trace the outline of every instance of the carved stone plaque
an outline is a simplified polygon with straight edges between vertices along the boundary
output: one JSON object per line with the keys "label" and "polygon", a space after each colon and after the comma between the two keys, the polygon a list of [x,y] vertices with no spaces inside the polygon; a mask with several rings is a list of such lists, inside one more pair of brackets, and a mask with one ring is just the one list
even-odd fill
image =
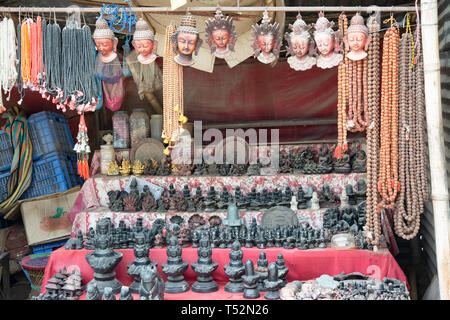
{"label": "carved stone plaque", "polygon": [[261,226],[265,227],[272,228],[276,227],[277,225],[282,226],[291,225],[296,226],[299,224],[298,219],[294,211],[287,207],[281,206],[276,206],[269,209],[265,212],[261,218]]}

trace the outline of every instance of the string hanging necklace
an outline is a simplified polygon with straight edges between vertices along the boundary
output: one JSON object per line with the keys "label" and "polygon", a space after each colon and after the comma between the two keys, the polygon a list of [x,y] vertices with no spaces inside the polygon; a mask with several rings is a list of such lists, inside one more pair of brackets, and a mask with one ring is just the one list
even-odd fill
{"label": "string hanging necklace", "polygon": [[30,45],[31,47],[30,38],[30,19],[25,19],[21,27],[21,75],[24,89],[28,88],[30,84],[31,72],[31,60]]}
{"label": "string hanging necklace", "polygon": [[381,228],[380,215],[378,211],[378,203],[377,184],[378,172],[379,134],[379,116],[380,94],[380,33],[379,35],[380,26],[374,17],[370,17],[367,24],[371,40],[368,51],[368,112],[370,123],[366,131],[367,157],[367,191],[366,214],[366,223],[365,227],[367,243],[378,243],[381,235]]}
{"label": "string hanging necklace", "polygon": [[383,44],[382,74],[381,91],[381,107],[380,130],[380,137],[381,141],[379,163],[379,176],[378,189],[381,199],[379,211],[381,208],[390,209],[394,209],[396,197],[400,189],[400,184],[398,180],[398,88],[398,59],[399,31],[392,23],[396,20],[391,16],[391,26],[385,34]]}
{"label": "string hanging necklace", "polygon": [[[396,203],[396,211],[394,217],[395,230],[398,236],[404,239],[409,240],[416,236],[420,228],[420,216],[423,212],[424,207],[424,203],[428,198],[428,192],[426,180],[425,157],[425,151],[423,147],[424,133],[423,75],[423,64],[420,52],[421,48],[420,43],[414,52],[414,45],[413,36],[411,32],[408,14],[406,32],[402,37],[400,44],[400,96],[399,151],[400,155],[399,166],[399,177],[402,187]],[[420,42],[420,32],[417,28],[416,33],[418,42]],[[419,55],[416,58],[417,64],[413,64],[415,52]]]}
{"label": "string hanging necklace", "polygon": [[[17,79],[16,54],[17,47],[16,44],[16,36],[14,24],[12,19],[4,17],[3,21],[0,24],[0,86],[6,96],[7,94],[6,100],[9,101],[11,91]],[[2,97],[0,91],[0,113],[6,111],[3,105]]]}
{"label": "string hanging necklace", "polygon": [[25,94],[22,77],[21,68],[22,63],[21,54],[22,49],[21,48],[21,36],[22,24],[20,20],[20,13],[19,16],[19,23],[18,23],[16,32],[17,34],[17,44],[18,42],[17,49],[17,59],[18,57],[16,69],[17,73],[17,86],[20,97],[19,102],[18,100],[18,105],[21,105],[22,102],[25,95]]}

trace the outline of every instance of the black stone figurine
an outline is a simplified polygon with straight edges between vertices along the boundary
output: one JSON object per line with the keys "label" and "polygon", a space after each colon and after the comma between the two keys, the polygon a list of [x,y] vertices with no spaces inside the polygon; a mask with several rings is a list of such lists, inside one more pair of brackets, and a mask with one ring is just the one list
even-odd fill
{"label": "black stone figurine", "polygon": [[140,276],[141,279],[140,292],[139,292],[141,300],[164,300],[164,292],[165,286],[164,281],[157,271],[157,268],[155,264],[151,264],[143,267]]}
{"label": "black stone figurine", "polygon": [[213,261],[211,257],[212,255],[212,249],[208,237],[202,237],[200,241],[200,246],[198,249],[198,261],[191,264],[191,267],[196,274],[198,275],[197,280],[192,286],[192,291],[202,293],[206,293],[218,291],[218,285],[210,275],[218,268],[218,263]]}
{"label": "black stone figurine", "polygon": [[254,268],[253,262],[250,259],[246,261],[245,266],[245,275],[241,276],[244,282],[244,290],[243,297],[247,299],[255,299],[260,297],[260,293],[258,289],[259,275],[260,274],[255,273]]}
{"label": "black stone figurine", "polygon": [[96,283],[90,282],[87,286],[85,300],[100,300],[101,297],[97,287]]}
{"label": "black stone figurine", "polygon": [[104,290],[102,297],[102,300],[116,300],[115,296],[111,287],[105,287]]}
{"label": "black stone figurine", "polygon": [[126,286],[122,286],[120,293],[120,297],[119,300],[133,300],[133,297],[129,289],[130,288]]}
{"label": "black stone figurine", "polygon": [[246,270],[242,261],[243,253],[240,247],[240,243],[237,239],[232,245],[231,250],[229,254],[230,259],[230,263],[224,266],[225,273],[229,278],[229,282],[225,285],[224,290],[228,292],[234,293],[243,292],[244,290],[244,286],[242,276]]}
{"label": "black stone figurine", "polygon": [[278,268],[276,264],[277,263],[270,263],[269,267],[268,268],[268,276],[267,280],[264,281],[265,289],[266,287],[267,292],[264,296],[265,299],[271,300],[275,300],[280,299],[279,289],[280,289],[282,285],[282,281],[278,277]]}
{"label": "black stone figurine", "polygon": [[282,286],[280,287],[284,287],[287,283],[286,277],[289,270],[289,268],[285,265],[285,261],[282,254],[280,252],[276,260],[276,264],[278,268],[278,274],[279,278],[282,282]]}
{"label": "black stone figurine", "polygon": [[261,252],[258,261],[257,259],[257,264],[256,271],[259,275],[259,281],[258,290],[261,292],[267,291],[266,290],[264,286],[264,281],[267,279],[268,275],[268,260],[267,260],[265,252]]}
{"label": "black stone figurine", "polygon": [[165,292],[170,293],[180,293],[188,291],[190,288],[188,283],[184,279],[183,273],[186,271],[189,265],[188,262],[182,260],[182,247],[179,245],[176,237],[171,237],[169,240],[169,244],[166,251],[168,257],[168,261],[162,265],[162,272],[168,276],[167,281],[165,285]]}
{"label": "black stone figurine", "polygon": [[127,272],[129,276],[134,276],[134,280],[132,284],[131,284],[129,288],[132,293],[140,293],[140,288],[141,282],[140,275],[144,267],[151,264],[156,264],[156,262],[152,262],[149,258],[149,248],[145,241],[145,237],[142,232],[135,235],[136,243],[134,246],[134,253],[135,257],[134,261],[127,265],[128,270]]}
{"label": "black stone figurine", "polygon": [[94,278],[90,283],[96,283],[98,289],[101,294],[103,294],[105,288],[108,287],[112,288],[112,292],[115,294],[120,292],[122,285],[115,277],[115,272],[113,271],[118,264],[122,260],[123,254],[120,252],[114,251],[112,247],[113,243],[110,233],[110,220],[103,218],[97,225],[97,230],[95,238],[95,250],[86,254],[86,259],[88,263],[94,271]]}

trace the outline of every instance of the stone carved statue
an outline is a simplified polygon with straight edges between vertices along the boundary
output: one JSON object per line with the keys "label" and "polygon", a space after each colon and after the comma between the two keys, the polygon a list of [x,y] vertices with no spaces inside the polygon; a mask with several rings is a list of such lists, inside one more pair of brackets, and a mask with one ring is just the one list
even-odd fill
{"label": "stone carved statue", "polygon": [[164,292],[165,286],[164,281],[157,271],[156,265],[151,264],[145,266],[142,270],[140,275],[141,281],[140,290],[140,294],[141,300],[164,300]]}

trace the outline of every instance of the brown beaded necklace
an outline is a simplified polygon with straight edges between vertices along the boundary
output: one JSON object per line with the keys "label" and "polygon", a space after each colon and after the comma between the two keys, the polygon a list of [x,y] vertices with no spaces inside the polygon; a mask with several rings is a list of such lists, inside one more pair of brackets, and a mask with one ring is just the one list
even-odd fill
{"label": "brown beaded necklace", "polygon": [[[347,137],[347,131],[344,125],[347,121],[346,111],[349,92],[347,84],[348,83],[347,78],[348,75],[347,70],[347,63],[348,59],[347,54],[347,49],[345,49],[344,55],[344,59],[340,63],[338,67],[338,102],[337,106],[338,114],[338,142],[337,146],[335,150],[335,157],[338,159],[342,158],[344,152],[348,150]],[[339,25],[339,32],[341,39],[345,36],[348,26],[348,22],[347,18],[345,14],[341,14],[338,21]]]}
{"label": "brown beaded necklace", "polygon": [[[400,123],[399,151],[400,155],[399,164],[399,177],[402,187],[396,205],[396,211],[394,217],[395,232],[404,239],[409,240],[416,236],[420,227],[420,216],[423,212],[424,204],[428,196],[424,161],[425,157],[424,142],[423,66],[423,62],[420,54],[418,54],[417,65],[411,64],[413,53],[413,38],[410,32],[409,19],[408,15],[407,33],[403,34],[400,44],[400,63],[399,68],[401,81],[399,90],[400,94],[399,104],[400,108]],[[417,29],[418,52],[420,52],[420,31]]]}
{"label": "brown beaded necklace", "polygon": [[368,50],[368,90],[367,94],[368,104],[368,112],[370,123],[367,127],[366,133],[367,153],[367,191],[366,214],[366,224],[365,229],[367,233],[366,242],[371,243],[378,244],[381,235],[380,216],[377,207],[378,202],[377,193],[378,162],[379,142],[378,138],[379,134],[379,114],[380,92],[380,34],[379,36],[380,26],[372,16],[367,23],[369,32],[371,39]]}
{"label": "brown beaded necklace", "polygon": [[381,93],[381,103],[380,140],[381,140],[379,161],[379,174],[378,189],[381,199],[380,208],[390,209],[394,209],[396,196],[400,188],[400,184],[398,180],[398,56],[399,34],[398,30],[393,25],[394,20],[391,16],[391,26],[387,31],[384,37],[383,45],[382,68]]}

